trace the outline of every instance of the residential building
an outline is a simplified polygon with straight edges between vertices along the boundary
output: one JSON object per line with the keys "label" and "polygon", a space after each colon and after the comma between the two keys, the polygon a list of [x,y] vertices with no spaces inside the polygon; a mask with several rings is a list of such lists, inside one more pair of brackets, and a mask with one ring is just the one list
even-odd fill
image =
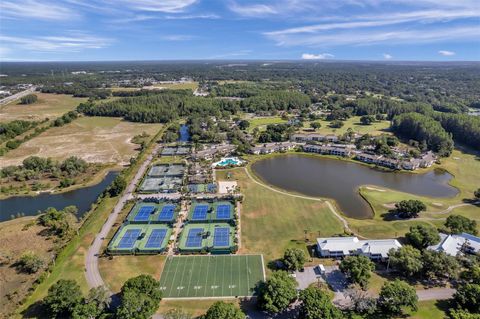
{"label": "residential building", "polygon": [[287,151],[293,149],[296,145],[295,143],[289,142],[280,142],[278,143],[268,143],[255,145],[251,150],[251,153],[256,155],[261,154],[268,154],[276,152],[282,152]]}

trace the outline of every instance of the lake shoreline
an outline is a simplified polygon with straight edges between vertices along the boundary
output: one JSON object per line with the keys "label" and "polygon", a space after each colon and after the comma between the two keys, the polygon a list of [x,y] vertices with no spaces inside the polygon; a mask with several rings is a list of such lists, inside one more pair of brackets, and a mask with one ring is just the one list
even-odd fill
{"label": "lake shoreline", "polygon": [[[422,174],[408,172],[379,170],[369,165],[354,165],[349,163],[362,164],[355,161],[346,161],[335,157],[289,152],[275,154],[265,157],[258,157],[252,158],[249,164],[250,170],[254,176],[269,186],[292,193],[327,200],[331,200],[343,215],[348,218],[360,219],[372,219],[376,215],[372,205],[361,193],[361,187],[372,186],[386,191],[390,190],[413,194],[420,194],[427,197],[436,198],[453,198],[459,194],[461,190],[450,184],[455,176],[444,169],[440,170],[436,167],[423,170]],[[298,173],[285,177],[278,177],[286,174],[278,174],[272,171],[272,165],[280,165],[278,161],[283,161],[283,166],[279,171],[286,172],[296,171]],[[289,166],[288,161],[296,161],[308,166],[318,165],[306,172],[297,165]],[[351,186],[337,186],[351,177],[343,170],[355,171]],[[340,183],[318,183],[319,180],[324,180],[324,175],[318,175],[321,170],[327,177],[327,181],[337,180],[337,174],[331,171],[337,169]],[[316,164],[304,159],[313,159],[322,161],[320,165]],[[290,178],[292,184],[288,184],[285,178]],[[316,175],[317,180],[313,181],[311,175]],[[415,186],[413,190],[408,188],[411,184]],[[266,165],[266,161],[270,161],[270,165]],[[261,162],[264,167],[258,167]],[[258,172],[262,168],[264,172]],[[266,174],[265,170],[269,170]]]}

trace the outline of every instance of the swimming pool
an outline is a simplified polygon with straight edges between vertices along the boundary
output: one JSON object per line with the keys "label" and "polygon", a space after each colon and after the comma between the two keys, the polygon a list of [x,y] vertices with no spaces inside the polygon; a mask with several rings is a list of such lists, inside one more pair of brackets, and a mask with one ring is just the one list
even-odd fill
{"label": "swimming pool", "polygon": [[243,163],[244,162],[235,157],[230,157],[232,158],[222,158],[220,161],[213,164],[213,167],[220,167],[233,166],[237,166]]}

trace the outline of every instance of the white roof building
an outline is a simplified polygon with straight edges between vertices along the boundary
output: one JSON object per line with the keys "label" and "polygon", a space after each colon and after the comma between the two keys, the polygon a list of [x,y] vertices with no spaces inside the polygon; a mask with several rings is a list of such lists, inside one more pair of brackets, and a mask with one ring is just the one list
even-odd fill
{"label": "white roof building", "polygon": [[447,254],[452,256],[456,256],[461,251],[463,246],[464,251],[471,254],[480,253],[480,237],[479,237],[466,233],[450,235],[440,233],[441,240],[437,245],[433,245],[428,247],[428,249],[439,251],[443,251]]}
{"label": "white roof building", "polygon": [[395,239],[367,240],[360,240],[356,237],[332,237],[328,238],[317,238],[317,248],[318,252],[321,257],[343,257],[351,255],[363,255],[373,259],[384,259],[388,258],[388,253],[390,249],[397,249],[401,247],[401,244]]}

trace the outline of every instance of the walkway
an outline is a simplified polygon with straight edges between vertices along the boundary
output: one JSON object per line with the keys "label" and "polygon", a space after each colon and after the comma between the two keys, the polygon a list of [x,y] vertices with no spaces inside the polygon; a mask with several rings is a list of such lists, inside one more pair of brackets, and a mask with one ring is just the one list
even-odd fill
{"label": "walkway", "polygon": [[154,148],[151,154],[150,153],[137,172],[118,201],[102,228],[95,238],[87,253],[85,261],[85,275],[89,287],[92,288],[105,285],[98,268],[98,256],[99,256],[103,240],[107,237],[113,225],[114,224],[128,199],[132,198],[133,194],[138,183],[143,176],[153,159],[155,154],[156,154],[161,146],[159,143]]}

